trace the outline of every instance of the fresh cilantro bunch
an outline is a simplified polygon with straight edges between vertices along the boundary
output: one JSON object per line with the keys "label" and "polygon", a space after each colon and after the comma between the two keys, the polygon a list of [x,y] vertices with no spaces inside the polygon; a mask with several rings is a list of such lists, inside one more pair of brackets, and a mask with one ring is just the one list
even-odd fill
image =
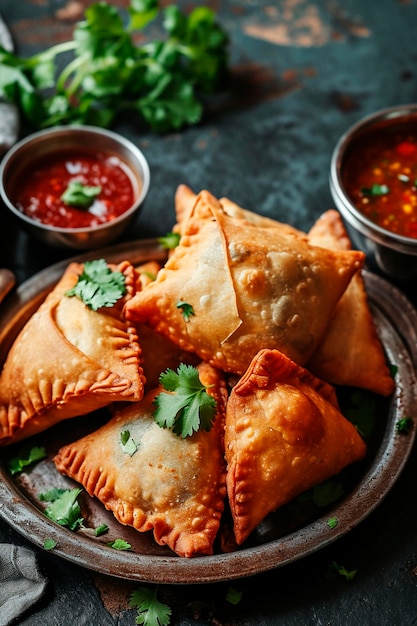
{"label": "fresh cilantro bunch", "polygon": [[[157,0],[130,0],[127,25],[117,8],[105,2],[98,2],[85,9],[85,19],[76,24],[72,41],[61,43],[28,58],[22,58],[0,47],[0,95],[17,105],[27,125],[35,129],[61,124],[83,123],[107,127],[122,113],[139,117],[155,131],[164,132],[199,122],[203,113],[202,95],[213,92],[219,86],[227,68],[227,33],[216,23],[213,11],[206,7],[197,7],[187,16],[175,5],[171,5],[160,11]],[[166,40],[151,41],[140,46],[135,44],[134,36],[161,15]],[[68,52],[72,55],[70,60],[62,69],[62,64],[68,57]]]}
{"label": "fresh cilantro bunch", "polygon": [[95,311],[102,307],[111,307],[124,295],[126,291],[124,275],[119,271],[112,271],[104,259],[100,259],[84,263],[84,268],[73,288],[66,291],[65,295],[69,297],[76,296],[80,298],[88,307]]}
{"label": "fresh cilantro bunch", "polygon": [[206,431],[210,431],[216,412],[216,400],[207,393],[207,387],[200,382],[198,370],[194,367],[181,363],[176,372],[170,369],[160,375],[160,383],[168,393],[162,392],[155,398],[154,403],[157,408],[153,415],[157,424],[164,428],[169,428],[176,434],[184,438],[201,429]]}

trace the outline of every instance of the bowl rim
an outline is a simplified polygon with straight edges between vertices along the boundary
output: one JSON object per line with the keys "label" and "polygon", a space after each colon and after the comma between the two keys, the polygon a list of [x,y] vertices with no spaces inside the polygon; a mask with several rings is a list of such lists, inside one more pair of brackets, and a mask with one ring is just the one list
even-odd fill
{"label": "bowl rim", "polygon": [[[10,148],[0,163],[0,198],[10,211],[20,219],[28,224],[41,230],[66,235],[83,233],[88,234],[107,229],[113,225],[115,226],[124,221],[134,214],[143,203],[149,191],[151,177],[149,164],[142,150],[132,141],[123,135],[109,129],[88,125],[78,125],[61,125],[43,129],[25,136]],[[69,133],[104,136],[123,146],[134,155],[135,159],[140,163],[141,170],[139,173],[142,184],[138,195],[131,207],[113,219],[98,225],[83,227],[60,227],[47,224],[31,218],[17,208],[7,195],[4,183],[5,172],[11,160],[23,149],[40,139],[68,134]]]}
{"label": "bowl rim", "polygon": [[351,143],[361,132],[365,132],[381,122],[386,121],[398,122],[410,116],[415,116],[417,121],[417,103],[410,103],[383,108],[361,118],[346,129],[337,142],[332,153],[330,165],[329,182],[331,194],[344,218],[363,235],[371,238],[378,243],[407,254],[417,255],[417,239],[397,234],[381,227],[370,220],[355,206],[348,196],[343,184],[341,175],[344,156]]}

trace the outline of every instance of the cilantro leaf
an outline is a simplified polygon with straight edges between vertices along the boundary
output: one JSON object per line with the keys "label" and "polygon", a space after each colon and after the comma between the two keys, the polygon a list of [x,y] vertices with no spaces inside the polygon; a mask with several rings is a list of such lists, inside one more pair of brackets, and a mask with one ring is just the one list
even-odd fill
{"label": "cilantro leaf", "polygon": [[123,430],[120,435],[121,441],[120,441],[123,452],[131,456],[136,452],[139,446],[133,439],[131,435],[129,430]]}
{"label": "cilantro leaf", "polygon": [[332,529],[336,528],[338,524],[338,520],[337,517],[331,517],[326,522],[328,527]]}
{"label": "cilantro leaf", "polygon": [[133,547],[128,542],[122,539],[116,539],[106,544],[110,547],[117,550],[124,551],[130,550]]}
{"label": "cilantro leaf", "polygon": [[164,390],[155,397],[154,402],[157,408],[154,413],[154,419],[161,428],[169,428],[176,434],[184,438],[191,435],[200,429],[209,431],[212,427],[216,411],[216,400],[207,393],[207,387],[201,383],[198,371],[195,367],[181,363],[176,372],[170,369],[160,375],[160,382]]}
{"label": "cilantro leaf", "polygon": [[34,446],[28,450],[21,453],[19,457],[13,457],[9,462],[9,470],[13,475],[22,472],[26,467],[31,465],[42,459],[46,458],[46,451],[44,447]]}
{"label": "cilantro leaf", "polygon": [[233,587],[229,587],[227,591],[226,598],[226,599],[230,604],[235,605],[239,604],[242,598],[243,594],[243,592],[238,590],[237,589]]}
{"label": "cilantro leaf", "polygon": [[141,624],[145,626],[168,626],[170,622],[171,612],[171,608],[167,605],[160,602],[157,598],[158,587],[151,589],[144,587],[140,587],[139,589],[134,591],[131,595],[129,603],[131,607],[136,608],[138,613],[136,620],[136,624]]}
{"label": "cilantro leaf", "polygon": [[406,416],[400,419],[396,422],[396,428],[397,432],[404,434],[408,434],[410,431],[413,422],[411,417]]}
{"label": "cilantro leaf", "polygon": [[75,488],[77,489],[66,490],[57,498],[53,500],[49,506],[45,509],[44,513],[48,518],[62,526],[66,526],[71,530],[75,530],[84,521],[81,515],[81,509],[77,499],[83,489]]}
{"label": "cilantro leaf", "polygon": [[51,538],[47,538],[44,542],[43,546],[45,550],[50,550],[54,549],[57,545],[57,542]]}
{"label": "cilantro leaf", "polygon": [[70,181],[68,187],[61,196],[61,200],[66,204],[72,206],[83,209],[88,209],[93,203],[96,197],[101,193],[101,186],[90,186],[84,185],[79,181]]}
{"label": "cilantro leaf", "polygon": [[97,538],[98,537],[108,532],[109,528],[109,526],[108,525],[103,523],[94,529],[94,534]]}
{"label": "cilantro leaf", "polygon": [[329,574],[331,575],[334,573],[336,573],[343,577],[348,581],[352,581],[355,576],[357,572],[357,570],[348,570],[343,566],[338,564],[337,562],[333,561],[330,566],[329,569]]}
{"label": "cilantro leaf", "polygon": [[181,237],[179,233],[175,232],[170,232],[163,236],[158,238],[158,243],[163,247],[169,250],[175,249],[178,245]]}
{"label": "cilantro leaf", "polygon": [[191,316],[195,315],[192,305],[188,303],[183,301],[180,301],[176,303],[176,308],[181,309],[182,309],[183,319],[187,322],[190,320]]}
{"label": "cilantro leaf", "polygon": [[84,270],[78,278],[76,285],[64,294],[69,297],[76,296],[80,298],[87,306],[95,311],[102,307],[111,307],[124,295],[126,291],[124,275],[118,271],[112,271],[104,259],[84,262]]}

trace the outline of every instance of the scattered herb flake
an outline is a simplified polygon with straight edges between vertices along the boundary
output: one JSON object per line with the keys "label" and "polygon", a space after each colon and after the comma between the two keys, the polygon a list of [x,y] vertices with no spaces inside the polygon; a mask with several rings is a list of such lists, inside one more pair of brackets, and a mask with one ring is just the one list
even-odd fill
{"label": "scattered herb flake", "polygon": [[178,246],[181,236],[179,233],[175,232],[170,232],[163,236],[158,238],[158,243],[164,248],[169,250],[173,250],[174,249]]}
{"label": "scattered herb flake", "polygon": [[216,401],[207,392],[207,387],[201,383],[198,370],[192,366],[181,364],[175,373],[171,368],[160,375],[160,382],[164,390],[155,397],[154,402],[157,408],[154,413],[154,418],[157,424],[163,428],[169,428],[176,434],[184,438],[201,429],[207,431],[211,429],[216,413]]}
{"label": "scattered herb flake", "polygon": [[139,447],[132,438],[129,430],[125,430],[120,433],[121,441],[121,446],[123,451],[130,456],[133,456]]}
{"label": "scattered herb flake", "polygon": [[190,318],[195,315],[192,305],[189,304],[183,301],[179,301],[176,305],[177,308],[182,309],[183,319],[184,317],[185,322],[189,322]]}
{"label": "scattered herb flake", "polygon": [[411,417],[406,417],[399,419],[396,423],[396,428],[397,432],[404,434],[408,434],[410,432],[412,425],[413,421]]}
{"label": "scattered herb flake", "polygon": [[67,205],[82,209],[87,209],[92,205],[94,201],[101,192],[102,188],[99,186],[90,186],[82,184],[80,181],[70,181],[68,187],[61,196],[61,200]]}
{"label": "scattered herb flake", "polygon": [[128,542],[122,539],[116,539],[106,544],[110,547],[117,550],[122,551],[126,551],[131,549],[133,547]]}
{"label": "scattered herb flake", "polygon": [[374,184],[370,187],[363,187],[361,190],[363,194],[373,196],[379,196],[388,194],[390,190],[388,186],[386,185]]}
{"label": "scattered herb flake", "polygon": [[103,307],[111,307],[126,293],[125,280],[124,275],[119,271],[113,271],[108,265],[104,259],[85,262],[83,271],[79,277],[74,287],[64,294],[69,297],[77,296],[90,308],[95,311]]}
{"label": "scattered herb flake", "polygon": [[338,524],[338,520],[337,517],[331,517],[326,522],[328,527],[332,529],[336,528]]}
{"label": "scattered herb flake", "polygon": [[108,525],[103,523],[104,524],[102,524],[95,528],[94,533],[95,536],[97,537],[101,536],[106,533],[107,533],[109,529]]}
{"label": "scattered herb flake", "polygon": [[41,493],[38,495],[40,501],[49,502],[53,502],[62,496],[67,490],[62,488],[58,488],[54,487],[47,492]]}
{"label": "scattered herb flake", "polygon": [[158,587],[153,588],[140,587],[132,593],[129,601],[129,605],[137,610],[136,624],[141,624],[145,626],[167,626],[170,624],[171,608],[167,605],[159,601],[157,597]]}
{"label": "scattered herb flake", "polygon": [[392,364],[389,365],[390,372],[392,377],[395,378],[395,377],[398,372],[398,365]]}
{"label": "scattered herb flake", "polygon": [[13,475],[21,472],[27,467],[47,457],[45,447],[33,446],[28,450],[22,451],[19,457],[13,457],[9,462],[9,470]]}
{"label": "scattered herb flake", "polygon": [[83,523],[80,506],[77,500],[78,497],[82,491],[82,489],[76,488],[77,489],[64,490],[62,494],[51,502],[49,506],[45,509],[44,513],[48,518],[62,526],[68,527],[70,530],[74,530]]}
{"label": "scattered herb flake", "polygon": [[238,590],[237,589],[233,587],[229,587],[227,591],[226,598],[227,602],[228,602],[233,605],[237,605],[241,601],[243,594],[243,592]]}
{"label": "scattered herb flake", "polygon": [[352,581],[355,576],[357,572],[357,570],[348,570],[343,566],[342,566],[336,563],[338,562],[333,561],[330,566],[329,569],[329,573],[330,575],[334,573],[336,573],[343,577],[348,581]]}
{"label": "scattered herb flake", "polygon": [[54,549],[57,545],[57,542],[51,538],[49,538],[45,540],[43,546],[45,550],[50,550]]}

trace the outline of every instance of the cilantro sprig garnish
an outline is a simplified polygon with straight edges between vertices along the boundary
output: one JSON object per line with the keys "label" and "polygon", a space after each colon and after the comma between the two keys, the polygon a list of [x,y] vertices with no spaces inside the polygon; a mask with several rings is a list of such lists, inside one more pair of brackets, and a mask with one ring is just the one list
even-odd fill
{"label": "cilantro sprig garnish", "polygon": [[23,472],[26,468],[43,459],[47,456],[45,448],[40,446],[34,446],[27,450],[27,449],[20,452],[19,456],[11,458],[8,464],[9,470],[12,475],[17,474]]}
{"label": "cilantro sprig garnish", "polygon": [[68,527],[71,530],[76,530],[79,526],[83,524],[84,519],[81,515],[81,509],[77,499],[82,491],[80,488],[68,489],[57,489],[55,488],[46,493],[40,494],[40,500],[50,502],[49,506],[45,509],[44,513],[48,518],[62,526]]}
{"label": "cilantro sprig garnish", "polygon": [[104,259],[100,259],[84,263],[84,268],[73,288],[64,292],[67,297],[77,296],[90,308],[95,311],[103,307],[112,307],[126,293],[125,278],[123,274],[119,271],[114,271],[109,267]]}
{"label": "cilantro sprig garnish", "polygon": [[157,586],[153,588],[140,587],[140,588],[132,593],[129,602],[130,606],[137,609],[136,624],[141,624],[145,626],[167,626],[170,624],[171,608],[166,604],[159,601],[157,597],[158,588]]}
{"label": "cilantro sprig garnish", "polygon": [[171,429],[176,434],[184,438],[199,430],[209,431],[212,427],[216,412],[216,400],[207,393],[207,388],[200,380],[198,371],[195,367],[181,363],[175,373],[171,368],[161,374],[159,380],[164,390],[155,397],[154,402],[157,408],[154,413],[154,418],[159,427]]}
{"label": "cilantro sprig garnish", "polygon": [[[81,123],[108,127],[122,113],[132,118],[137,117],[157,132],[164,132],[198,123],[202,118],[204,94],[214,92],[219,86],[227,68],[228,60],[228,36],[216,21],[214,12],[209,7],[196,7],[187,16],[174,3],[160,11],[157,0],[131,0],[127,14],[109,3],[102,1],[87,7],[83,19],[75,25],[72,40],[60,43],[28,58],[20,57],[0,47],[0,96],[15,103],[26,125],[36,129],[55,125]],[[159,40],[146,41],[145,28],[161,16],[160,23],[165,35]]]}
{"label": "cilantro sprig garnish", "polygon": [[85,185],[79,181],[70,181],[65,191],[61,196],[61,200],[67,205],[81,209],[87,209],[92,205],[94,201],[101,192],[102,188],[99,186],[93,186]]}

